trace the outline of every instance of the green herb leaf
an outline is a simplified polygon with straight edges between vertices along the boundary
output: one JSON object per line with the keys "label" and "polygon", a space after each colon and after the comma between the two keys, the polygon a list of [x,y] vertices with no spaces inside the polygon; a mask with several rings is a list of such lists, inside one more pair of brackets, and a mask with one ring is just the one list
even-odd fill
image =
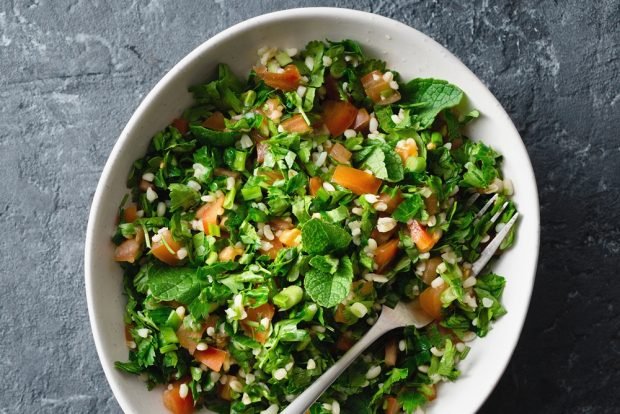
{"label": "green herb leaf", "polygon": [[424,106],[411,108],[411,112],[412,124],[418,124],[418,129],[425,129],[431,126],[439,112],[447,108],[453,107],[459,104],[464,95],[462,90],[444,80],[416,78],[410,81],[401,88],[401,92],[403,99],[398,103],[402,105],[424,103]]}
{"label": "green herb leaf", "polygon": [[338,226],[333,224],[324,222],[318,219],[311,219],[302,226],[302,249],[309,254],[324,254],[336,250],[342,250],[349,246],[352,239],[349,233]]}
{"label": "green herb leaf", "polygon": [[172,184],[169,186],[170,194],[170,211],[175,212],[176,210],[183,209],[185,210],[190,209],[196,205],[200,200],[200,195],[197,191],[190,187],[186,185],[180,184]]}
{"label": "green herb leaf", "polygon": [[148,286],[153,297],[161,301],[176,301],[183,304],[188,304],[192,302],[200,292],[201,284],[196,275],[196,270],[185,267],[173,267],[151,266],[148,276]]}
{"label": "green herb leaf", "polygon": [[391,392],[391,389],[394,384],[400,381],[407,379],[408,375],[408,368],[393,368],[390,373],[387,379],[374,395],[371,401],[371,404],[375,404],[382,396]]}
{"label": "green herb leaf", "polygon": [[224,148],[232,146],[235,142],[240,136],[240,132],[234,132],[218,131],[210,129],[197,125],[191,125],[190,130],[193,135],[204,144],[220,147]]}
{"label": "green herb leaf", "polygon": [[345,299],[349,292],[353,276],[352,261],[345,255],[340,261],[336,270],[333,274],[315,269],[310,270],[305,276],[304,281],[305,290],[316,303],[324,307],[333,307],[337,305]]}
{"label": "green herb leaf", "polygon": [[424,208],[424,202],[422,198],[419,194],[415,193],[410,196],[400,203],[394,212],[392,216],[395,220],[405,223],[412,219],[417,217],[420,218],[420,214]]}

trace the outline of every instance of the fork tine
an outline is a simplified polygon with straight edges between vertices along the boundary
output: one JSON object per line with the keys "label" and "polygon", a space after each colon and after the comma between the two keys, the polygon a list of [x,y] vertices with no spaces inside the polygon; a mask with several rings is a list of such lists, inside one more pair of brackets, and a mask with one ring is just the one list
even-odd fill
{"label": "fork tine", "polygon": [[494,238],[486,247],[482,252],[480,257],[473,263],[472,268],[472,276],[477,276],[479,273],[489,261],[495,253],[507,235],[519,216],[517,211],[512,217],[496,235]]}
{"label": "fork tine", "polygon": [[491,223],[495,223],[497,220],[507,207],[509,203],[507,200],[502,206],[500,209],[490,220]]}
{"label": "fork tine", "polygon": [[481,217],[493,204],[498,197],[498,194],[495,194],[492,198],[488,200],[488,201],[475,216],[475,219],[477,219]]}

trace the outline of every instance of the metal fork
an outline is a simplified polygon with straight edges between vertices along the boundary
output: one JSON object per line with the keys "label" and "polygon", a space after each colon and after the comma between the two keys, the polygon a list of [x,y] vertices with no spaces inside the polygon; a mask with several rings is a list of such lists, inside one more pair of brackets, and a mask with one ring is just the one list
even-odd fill
{"label": "metal fork", "polygon": [[[408,303],[400,301],[393,309],[384,305],[379,318],[369,331],[337,362],[323,374],[309,387],[284,409],[280,414],[303,414],[359,355],[380,337],[393,329],[414,326],[420,329],[434,320],[423,312],[417,301]],[[476,277],[493,256],[518,218],[518,211],[509,220],[482,252],[480,258],[473,263],[470,275]],[[507,201],[495,215],[489,220],[494,224],[507,206]],[[493,197],[481,210],[484,214],[497,199]]]}

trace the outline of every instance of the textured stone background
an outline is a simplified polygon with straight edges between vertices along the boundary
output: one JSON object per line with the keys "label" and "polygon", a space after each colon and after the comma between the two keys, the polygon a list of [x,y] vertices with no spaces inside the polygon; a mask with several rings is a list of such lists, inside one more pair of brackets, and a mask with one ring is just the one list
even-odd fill
{"label": "textured stone background", "polygon": [[535,291],[524,333],[508,371],[481,412],[487,413],[618,413],[620,409],[620,286],[617,281],[620,264],[620,76],[620,2],[616,0],[539,2],[477,1],[465,6],[459,1],[281,1],[267,2],[222,0],[216,1],[98,0],[0,0],[0,229],[0,327],[0,413],[120,413],[101,370],[90,333],[84,293],[82,255],[88,209],[100,172],[117,136],[144,95],[183,56],[218,31],[247,18],[270,11],[299,6],[331,5],[364,9],[400,20],[430,35],[462,59],[489,87],[505,106],[526,143],[536,171],[542,203],[542,251]]}

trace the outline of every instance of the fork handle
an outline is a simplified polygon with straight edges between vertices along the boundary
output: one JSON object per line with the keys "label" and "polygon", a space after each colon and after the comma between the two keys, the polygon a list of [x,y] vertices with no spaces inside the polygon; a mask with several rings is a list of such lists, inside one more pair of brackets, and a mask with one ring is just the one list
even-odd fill
{"label": "fork handle", "polygon": [[306,390],[296,397],[294,401],[286,407],[280,414],[304,414],[322,394],[361,353],[365,350],[380,337],[396,327],[379,318],[370,330],[339,360],[310,385]]}

